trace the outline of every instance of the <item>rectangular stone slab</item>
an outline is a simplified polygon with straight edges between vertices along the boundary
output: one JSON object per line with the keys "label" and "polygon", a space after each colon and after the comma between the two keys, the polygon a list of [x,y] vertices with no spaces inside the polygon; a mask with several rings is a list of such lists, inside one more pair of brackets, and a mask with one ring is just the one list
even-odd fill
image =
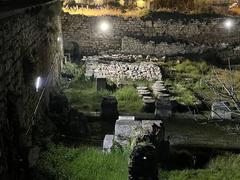
{"label": "rectangular stone slab", "polygon": [[135,120],[135,116],[120,116],[119,115],[118,120]]}
{"label": "rectangular stone slab", "polygon": [[105,137],[103,143],[103,150],[109,152],[111,151],[111,148],[113,144],[114,135],[105,135]]}

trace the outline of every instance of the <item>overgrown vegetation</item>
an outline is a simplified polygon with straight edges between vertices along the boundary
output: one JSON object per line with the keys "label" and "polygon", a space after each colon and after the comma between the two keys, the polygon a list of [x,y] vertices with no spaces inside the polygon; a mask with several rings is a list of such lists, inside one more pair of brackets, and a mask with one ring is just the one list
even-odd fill
{"label": "overgrown vegetation", "polygon": [[219,156],[211,161],[206,169],[191,170],[175,171],[165,172],[167,171],[162,171],[160,174],[160,179],[168,180],[204,180],[208,179],[215,180],[225,179],[228,180],[239,179],[240,177],[239,167],[240,163],[240,157],[239,155],[231,154],[227,154],[223,156]]}
{"label": "overgrown vegetation", "polygon": [[153,14],[157,15],[160,12],[179,12],[189,14],[198,14],[202,13],[213,14],[229,14],[236,15],[240,13],[240,8],[236,8],[229,9],[229,6],[235,2],[234,0],[228,1],[227,3],[223,1],[215,0],[160,0],[158,1],[153,1],[151,10],[146,8],[147,1],[140,2],[141,6],[138,7],[138,2],[133,3],[128,5],[121,5],[118,1],[114,1],[100,5],[92,4],[78,4],[74,2],[70,3],[64,3],[63,11],[72,14],[79,14],[89,16],[103,16],[107,15],[114,16],[137,17],[142,17],[149,16]]}
{"label": "overgrown vegetation", "polygon": [[170,86],[170,91],[173,97],[173,100],[176,100],[180,104],[192,106],[201,103],[199,98],[198,95],[205,97],[207,93],[208,94],[210,90],[208,90],[203,81],[208,75],[210,71],[210,66],[206,64],[208,63],[202,61],[198,62],[198,61],[183,60],[182,62],[176,63],[176,61],[168,63],[165,67],[165,71],[167,79],[166,80],[166,84]]}
{"label": "overgrown vegetation", "polygon": [[118,101],[118,106],[120,111],[131,112],[138,112],[142,111],[143,106],[143,102],[136,92],[136,89],[132,86],[128,87],[124,87],[121,89],[120,89],[114,93]]}
{"label": "overgrown vegetation", "polygon": [[105,90],[97,91],[96,86],[96,81],[93,79],[86,79],[84,75],[84,70],[83,66],[68,62],[63,69],[63,73],[69,75],[67,76],[72,76],[72,80],[64,90],[64,92],[67,96],[71,104],[76,108],[82,111],[100,111],[102,96],[115,96],[118,101],[118,107],[119,111],[124,112],[141,112],[143,108],[143,102],[140,97],[139,97],[135,88],[136,84],[149,84],[149,83],[142,81],[133,82],[129,81],[127,85],[122,88],[118,89],[114,92]]}
{"label": "overgrown vegetation", "polygon": [[[70,148],[59,145],[50,145],[46,151],[42,153],[38,162],[37,167],[37,176],[35,176],[37,180],[49,179],[64,180],[107,180],[126,180],[128,176],[128,158],[129,154],[126,152],[114,151],[110,153],[104,153],[99,149],[92,147],[88,147]],[[196,180],[194,179],[203,180],[210,179],[214,180],[225,179],[240,179],[239,165],[240,167],[240,156],[233,154],[226,154],[221,156],[218,156],[210,162],[206,169],[190,170],[181,170],[167,171],[159,170],[159,179],[168,180]]]}
{"label": "overgrown vegetation", "polygon": [[128,176],[127,165],[127,161],[128,155],[119,151],[115,151],[107,154],[96,148],[92,147],[88,147],[70,148],[59,145],[49,145],[47,151],[43,152],[40,157],[37,168],[38,175],[36,179],[41,180],[49,179],[62,180],[126,180]]}

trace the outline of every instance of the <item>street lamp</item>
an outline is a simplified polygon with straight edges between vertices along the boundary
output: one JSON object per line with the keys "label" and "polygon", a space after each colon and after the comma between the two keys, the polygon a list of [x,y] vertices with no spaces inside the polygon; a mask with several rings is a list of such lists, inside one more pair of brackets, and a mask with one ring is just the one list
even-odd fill
{"label": "street lamp", "polygon": [[[227,35],[229,43],[230,42],[229,37],[231,29],[234,27],[235,23],[233,19],[226,19],[224,22],[224,26],[227,30]],[[231,69],[230,58],[229,56],[228,59],[229,69]]]}
{"label": "street lamp", "polygon": [[232,19],[226,19],[224,22],[224,28],[226,28],[228,32],[228,36],[230,31],[233,27],[234,25],[234,20]]}
{"label": "street lamp", "polygon": [[106,21],[102,21],[101,23],[100,21],[99,27],[101,31],[105,32],[109,30],[110,28],[110,24]]}

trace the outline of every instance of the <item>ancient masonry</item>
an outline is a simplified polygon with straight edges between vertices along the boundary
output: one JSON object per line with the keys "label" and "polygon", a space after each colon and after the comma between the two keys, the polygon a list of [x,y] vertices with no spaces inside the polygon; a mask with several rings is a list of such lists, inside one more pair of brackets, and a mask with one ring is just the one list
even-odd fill
{"label": "ancient masonry", "polygon": [[[162,80],[161,70],[160,67],[151,62],[136,62],[139,58],[143,60],[143,56],[123,55],[117,54],[119,55],[111,55],[93,56],[83,57],[82,61],[85,61],[86,69],[85,75],[88,77],[94,77],[102,81],[106,78],[114,80],[129,79],[134,79],[132,80],[141,79],[155,81],[151,87],[147,87],[143,86],[136,87],[136,90],[143,101],[145,105],[145,112],[154,113],[157,120],[141,120],[143,121],[135,120],[135,116],[119,116],[117,121],[115,123],[115,130],[113,135],[106,135],[103,142],[103,149],[106,151],[111,151],[113,144],[118,144],[123,147],[125,147],[132,143],[132,140],[138,135],[143,133],[148,130],[152,131],[151,130],[153,124],[160,125],[164,121],[171,117],[172,113],[171,105],[170,96]],[[112,111],[111,107],[116,106],[116,102],[115,104],[102,110],[104,112]],[[116,119],[118,118],[112,117],[109,119]],[[117,112],[112,114],[118,114]],[[114,103],[116,100],[114,98]]]}
{"label": "ancient masonry", "polygon": [[124,61],[119,62],[119,59],[121,59],[121,55],[117,56],[114,61],[103,60],[103,58],[101,61],[101,57],[97,56],[91,57],[93,56],[84,57],[83,60],[85,61],[86,71],[85,76],[89,77],[102,78],[107,78],[113,80],[129,79],[136,80],[142,80],[140,79],[149,80],[155,80],[162,79],[161,71],[160,67],[150,62],[139,62],[141,63],[133,62],[122,62]]}
{"label": "ancient masonry", "polygon": [[[61,42],[56,40],[61,36],[61,27],[59,15],[59,8],[58,3],[53,2],[22,9],[5,12],[0,14],[0,58],[1,56],[0,65],[0,129],[0,177],[3,179],[15,179],[15,176],[20,176],[19,172],[24,172],[25,163],[31,166],[35,164],[35,156],[39,150],[32,140],[32,125],[35,124],[35,133],[39,124],[43,123],[44,116],[49,99],[49,94],[57,81],[60,69],[60,63],[63,55]],[[36,92],[34,84],[37,77],[42,77],[43,86]],[[45,89],[45,93],[40,102],[37,114],[33,114],[43,89]],[[22,159],[23,166],[22,167],[19,158]],[[9,162],[14,163],[9,167]],[[16,172],[16,174],[10,173],[11,172]]]}
{"label": "ancient masonry", "polygon": [[[65,13],[62,17],[63,27],[64,48],[73,56],[88,55],[98,54],[103,52],[110,51],[114,53],[121,51],[122,53],[137,54],[153,54],[159,57],[164,56],[173,56],[178,55],[182,56],[189,55],[207,55],[204,53],[214,52],[218,56],[223,59],[230,56],[234,59],[238,58],[240,54],[240,50],[239,46],[240,38],[239,18],[235,18],[235,27],[228,34],[223,24],[227,17],[223,17],[198,15],[177,15],[173,13],[162,13],[158,19],[151,20],[138,18],[106,17],[89,17],[78,15],[70,15]],[[102,32],[99,27],[102,21],[109,23],[110,29],[106,32]]]}

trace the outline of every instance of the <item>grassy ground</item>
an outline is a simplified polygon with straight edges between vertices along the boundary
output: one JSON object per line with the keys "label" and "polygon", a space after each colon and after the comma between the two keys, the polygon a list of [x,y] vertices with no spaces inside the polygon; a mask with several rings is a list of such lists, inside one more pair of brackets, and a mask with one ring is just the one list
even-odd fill
{"label": "grassy ground", "polygon": [[212,160],[209,164],[207,169],[192,170],[176,171],[164,172],[163,170],[162,174],[160,171],[160,179],[165,180],[224,180],[235,180],[240,179],[239,164],[240,166],[240,155],[227,154],[224,156],[219,156],[215,159]]}
{"label": "grassy ground", "polygon": [[70,74],[74,76],[71,82],[64,88],[64,92],[68,98],[72,106],[73,106],[81,111],[89,112],[90,111],[94,112],[95,111],[100,111],[101,105],[101,101],[103,96],[116,96],[118,103],[118,108],[120,112],[141,112],[143,109],[143,103],[142,99],[138,96],[136,88],[137,85],[141,85],[150,86],[151,82],[141,81],[134,81],[129,80],[123,81],[123,84],[127,84],[122,88],[118,89],[114,92],[108,91],[107,90],[99,91],[96,90],[96,81],[93,79],[86,79],[84,76],[84,70],[83,66],[71,63],[67,63],[64,67],[63,72],[66,74]]}
{"label": "grassy ground", "polygon": [[[45,179],[68,180],[126,180],[128,175],[128,153],[116,152],[105,154],[100,150],[96,148],[90,147],[69,148],[63,146],[49,145],[48,150],[42,153],[38,162],[36,179],[39,180]],[[213,180],[218,180],[222,179],[231,180],[240,179],[239,165],[240,167],[240,156],[232,154],[226,154],[221,156],[218,156],[210,162],[206,169],[192,170],[181,170],[167,171],[159,170],[159,178],[162,180],[197,180],[195,179],[202,180],[210,179]]]}
{"label": "grassy ground", "polygon": [[239,85],[240,77],[240,70],[234,70],[230,71],[228,68],[224,69],[216,67],[207,63],[203,61],[197,61],[183,60],[180,62],[176,63],[176,60],[171,62],[166,63],[163,67],[165,75],[164,76],[166,79],[166,84],[171,88],[169,88],[172,95],[172,99],[177,101],[178,103],[189,106],[194,106],[202,103],[207,104],[210,108],[212,102],[220,99],[225,100],[233,104],[230,96],[226,95],[227,91],[223,87],[223,85],[229,89],[233,89],[237,100],[240,95],[240,89]]}
{"label": "grassy ground", "polygon": [[48,148],[48,150],[42,153],[39,161],[38,162],[38,180],[46,179],[67,180],[126,180],[128,175],[127,174],[127,155],[121,152],[117,151],[109,154],[105,154],[100,150],[96,148],[90,147],[68,148],[63,146],[51,145]]}
{"label": "grassy ground", "polygon": [[177,101],[177,102],[181,104],[190,106],[201,103],[198,96],[196,96],[200,94],[205,97],[210,93],[209,91],[203,82],[208,76],[210,72],[210,66],[206,63],[201,61],[199,62],[195,62],[188,60],[184,60],[180,63],[176,63],[176,61],[166,63],[166,64],[163,68],[165,73],[166,83],[170,88],[169,88],[172,95],[172,99]]}
{"label": "grassy ground", "polygon": [[207,117],[200,115],[195,116],[197,120],[193,119],[195,117],[188,113],[173,114],[175,115],[168,122],[166,128],[166,136],[170,136],[170,140],[173,145],[178,145],[191,146],[200,147],[223,148],[240,148],[240,141],[239,136],[240,132],[239,128],[239,122],[233,122],[229,121],[221,122],[209,123]]}
{"label": "grassy ground", "polygon": [[131,85],[122,88],[117,90],[116,92],[111,92],[106,90],[102,91],[96,91],[96,83],[95,81],[87,80],[77,80],[73,82],[72,82],[69,87],[65,90],[65,93],[69,99],[72,105],[80,110],[85,111],[100,111],[102,97],[105,96],[114,96],[117,98],[119,111],[124,112],[141,112],[143,108],[143,102],[140,97],[139,97],[135,88]]}

